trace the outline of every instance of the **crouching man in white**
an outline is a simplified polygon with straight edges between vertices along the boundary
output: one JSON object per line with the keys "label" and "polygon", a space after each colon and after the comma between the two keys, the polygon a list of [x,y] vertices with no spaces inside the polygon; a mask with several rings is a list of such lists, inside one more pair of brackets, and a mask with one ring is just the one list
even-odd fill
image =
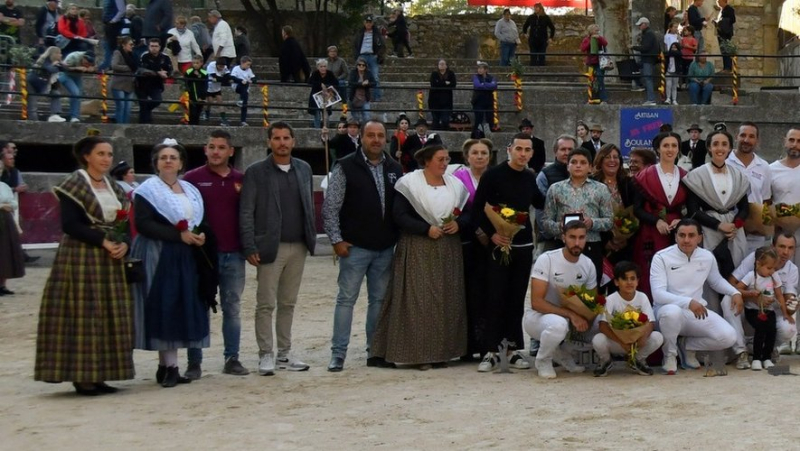
{"label": "crouching man in white", "polygon": [[646,363],[647,357],[663,345],[663,337],[661,333],[654,330],[655,317],[649,300],[644,293],[637,291],[640,272],[638,265],[628,261],[621,261],[614,266],[614,282],[619,290],[606,298],[605,313],[599,316],[599,333],[594,336],[592,342],[593,347],[599,358],[599,363],[594,372],[595,377],[606,377],[612,364],[611,354],[620,355],[629,355],[633,344],[627,344],[617,337],[610,325],[613,316],[617,313],[633,310],[645,315],[647,319],[641,338],[635,343],[637,347],[636,357],[633,362],[629,361],[628,366],[640,375],[652,375],[653,371]]}
{"label": "crouching man in white", "polygon": [[576,313],[561,306],[561,292],[571,285],[584,285],[589,289],[596,288],[596,274],[593,262],[582,253],[586,242],[587,230],[586,226],[582,221],[572,220],[563,227],[562,239],[565,244],[563,248],[544,253],[536,261],[531,272],[531,310],[527,310],[523,319],[523,328],[531,337],[540,341],[540,347],[534,364],[540,377],[551,379],[557,377],[553,365],[553,360],[572,373],[584,372],[585,368],[576,364],[569,353],[561,349],[561,344],[567,337],[570,323],[578,332],[586,332],[591,326],[588,321]]}
{"label": "crouching man in white", "polygon": [[[772,245],[778,255],[777,269],[776,273],[782,282],[782,292],[788,308],[791,314],[795,311],[797,290],[800,279],[797,266],[790,260],[794,257],[796,246],[796,240],[794,234],[784,232],[777,234],[773,237]],[[746,350],[742,321],[743,316],[737,313],[730,297],[726,295],[721,302],[723,315],[736,332],[737,339],[732,349],[738,357],[736,365],[737,369],[749,369],[751,365]],[[776,346],[780,349],[791,351],[791,341],[797,334],[796,325],[785,318],[780,310],[780,304],[774,303],[777,331]],[[734,285],[742,281],[747,274],[754,271],[755,265],[755,251],[747,256],[729,278],[729,282]],[[771,362],[778,362],[777,352],[773,352]]]}
{"label": "crouching man in white", "polygon": [[[738,290],[721,277],[713,252],[698,247],[702,237],[700,224],[692,219],[683,219],[677,224],[676,244],[658,252],[653,258],[650,277],[654,308],[660,331],[664,339],[664,359],[663,368],[666,373],[672,375],[677,371],[677,353],[681,351],[681,364],[684,369],[700,367],[695,355],[695,351],[719,351],[731,347],[736,341],[736,332],[722,317],[706,308],[707,303],[702,297],[703,285],[706,281],[712,289],[723,295],[729,295],[742,306],[742,297]],[[677,341],[681,335],[680,347]]]}

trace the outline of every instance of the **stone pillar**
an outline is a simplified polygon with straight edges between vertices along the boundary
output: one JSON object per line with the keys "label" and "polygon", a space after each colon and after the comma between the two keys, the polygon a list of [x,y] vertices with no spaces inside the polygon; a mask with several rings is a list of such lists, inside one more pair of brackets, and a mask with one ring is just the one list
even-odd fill
{"label": "stone pillar", "polygon": [[[781,4],[784,2],[780,0],[767,0],[764,4],[762,24],[763,30],[763,44],[764,54],[769,55],[776,55],[780,51],[778,38]],[[763,70],[764,74],[780,74],[779,64],[779,60],[774,58],[769,58],[764,60],[763,65]],[[780,80],[765,80],[764,85],[775,86],[781,84]]]}

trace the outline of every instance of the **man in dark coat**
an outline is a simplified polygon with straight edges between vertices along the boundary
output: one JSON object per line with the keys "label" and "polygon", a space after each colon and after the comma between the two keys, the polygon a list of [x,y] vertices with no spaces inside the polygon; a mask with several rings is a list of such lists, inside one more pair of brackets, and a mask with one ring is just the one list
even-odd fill
{"label": "man in dark coat", "polygon": [[[542,3],[536,3],[534,6],[534,14],[529,16],[523,26],[523,35],[528,35],[528,41],[531,54],[530,61],[531,66],[545,66],[545,56],[548,44],[554,38],[555,28],[550,18],[545,12]],[[530,27],[530,33],[527,32]]]}
{"label": "man in dark coat", "polygon": [[408,172],[418,169],[418,164],[415,158],[413,158],[415,153],[423,147],[442,144],[441,138],[435,133],[428,133],[429,125],[425,118],[421,118],[415,123],[416,135],[412,135],[407,138],[401,148],[402,154],[411,156],[408,165]]}
{"label": "man in dark coat", "polygon": [[594,159],[597,153],[602,146],[606,144],[605,142],[601,140],[601,136],[604,130],[600,124],[593,124],[589,130],[591,135],[591,139],[583,143],[580,147],[587,149],[590,153],[592,158],[590,162],[591,164]]}
{"label": "man in dark coat", "polygon": [[705,141],[700,137],[703,131],[698,124],[692,124],[687,130],[691,138],[681,143],[680,150],[681,154],[685,156],[691,155],[692,167],[696,168],[705,164],[707,149]]}
{"label": "man in dark coat", "polygon": [[[718,40],[721,49],[724,49],[723,42],[729,41],[733,38],[734,30],[734,25],[736,22],[736,18],[734,8],[728,4],[728,0],[717,0],[717,4],[721,10],[718,17],[715,21]],[[723,71],[732,71],[732,60],[731,56],[727,55],[723,51]]]}
{"label": "man in dark coat", "polygon": [[293,36],[293,31],[292,27],[287,25],[282,28],[282,32],[283,42],[281,46],[279,57],[279,67],[281,82],[286,82],[305,83],[311,72],[309,63],[297,40]]}
{"label": "man in dark coat", "polygon": [[[332,159],[332,166],[337,161],[346,156],[355,153],[357,149],[361,147],[360,130],[360,125],[357,119],[351,118],[346,121],[346,133],[342,134],[338,133],[329,140],[329,149]],[[328,133],[327,129],[323,129],[323,139],[327,139]]]}
{"label": "man in dark coat", "polygon": [[374,27],[372,15],[367,15],[364,20],[364,27],[359,31],[355,37],[353,45],[355,59],[362,58],[366,61],[368,69],[376,80],[376,86],[372,93],[372,101],[380,101],[382,94],[380,87],[379,65],[383,63],[383,59],[385,54],[385,44],[381,33],[378,29]]}
{"label": "man in dark coat", "polygon": [[528,118],[524,118],[518,128],[520,132],[530,136],[533,144],[534,153],[528,163],[528,167],[532,169],[537,173],[541,171],[545,164],[546,160],[546,153],[544,141],[534,136],[534,125]]}
{"label": "man in dark coat", "polygon": [[160,39],[161,46],[163,49],[167,36],[167,32],[174,26],[172,0],[150,0],[146,8],[143,24],[142,37],[146,39],[156,37]]}

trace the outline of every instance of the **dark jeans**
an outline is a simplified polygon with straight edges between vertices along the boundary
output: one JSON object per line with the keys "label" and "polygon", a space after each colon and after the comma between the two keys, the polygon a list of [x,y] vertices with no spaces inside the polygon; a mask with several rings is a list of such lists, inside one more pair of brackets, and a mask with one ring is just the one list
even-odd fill
{"label": "dark jeans", "polygon": [[764,312],[768,318],[764,321],[758,319],[759,311],[756,309],[745,309],[745,317],[750,325],[754,328],[753,349],[753,360],[759,360],[761,361],[771,359],[771,354],[775,346],[777,331],[775,311],[769,306]]}
{"label": "dark jeans", "polygon": [[509,350],[524,349],[525,345],[522,330],[522,320],[528,286],[530,282],[530,272],[533,260],[533,246],[511,248],[509,265],[501,264],[502,252],[491,242],[488,249],[493,255],[487,258],[485,307],[483,310],[486,314],[486,334],[480,349],[481,353],[492,352],[497,352],[502,340],[506,339],[509,343]]}
{"label": "dark jeans", "polygon": [[475,120],[473,126],[473,131],[478,130],[483,123],[488,123],[490,128],[492,127],[493,111],[491,110],[475,109],[474,112]]}
{"label": "dark jeans", "polygon": [[[723,62],[723,70],[730,71],[732,71],[732,57],[728,55],[723,54],[722,58]],[[721,47],[722,44],[725,39],[718,37],[718,41]]]}
{"label": "dark jeans", "polygon": [[432,129],[437,130],[449,130],[450,114],[452,113],[449,111],[432,111]]}
{"label": "dark jeans", "polygon": [[597,287],[599,288],[602,277],[603,257],[604,257],[603,246],[602,242],[598,241],[599,242],[587,242],[582,253],[592,261],[596,271],[596,277]]}
{"label": "dark jeans", "polygon": [[539,40],[529,39],[529,43],[530,51],[532,54],[530,58],[530,66],[545,66],[545,56],[548,45],[548,40],[544,39],[543,41]]}
{"label": "dark jeans", "polygon": [[163,89],[151,89],[149,90],[142,90],[137,92],[137,97],[139,100],[139,106],[140,110],[139,115],[139,123],[141,124],[152,123],[152,111],[159,106],[162,100]]}
{"label": "dark jeans", "polygon": [[409,55],[413,54],[408,38],[409,36],[408,32],[403,32],[392,38],[393,43],[395,52],[397,56],[401,58],[404,57],[403,48],[407,50]]}
{"label": "dark jeans", "polygon": [[247,119],[247,114],[249,95],[249,84],[247,85],[237,84],[236,92],[239,94],[242,105],[240,108],[240,122],[246,123]]}
{"label": "dark jeans", "polygon": [[203,108],[203,104],[198,102],[190,102],[189,107],[189,125],[199,125],[201,113]]}

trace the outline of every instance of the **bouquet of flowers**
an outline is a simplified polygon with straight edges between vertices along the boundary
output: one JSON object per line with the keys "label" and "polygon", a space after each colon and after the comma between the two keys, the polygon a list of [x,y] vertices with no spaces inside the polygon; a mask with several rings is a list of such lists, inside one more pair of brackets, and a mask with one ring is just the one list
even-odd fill
{"label": "bouquet of flowers", "polygon": [[628,356],[629,360],[629,364],[634,365],[637,352],[637,341],[641,338],[644,333],[645,326],[648,324],[649,320],[648,316],[639,310],[629,308],[625,310],[614,313],[609,322],[611,328],[614,334],[624,343],[632,345]]}
{"label": "bouquet of flowers", "polygon": [[[515,210],[503,204],[497,206],[493,206],[487,203],[484,208],[485,213],[496,230],[496,232],[502,236],[512,239],[518,232],[524,228],[528,220],[529,213]],[[506,246],[497,246],[495,250],[499,249],[501,252],[501,264],[508,265],[510,262],[510,255],[511,245]]]}
{"label": "bouquet of flowers", "polygon": [[780,203],[775,205],[776,216],[775,225],[784,231],[790,233],[794,233],[800,226],[800,204],[788,204]]}
{"label": "bouquet of flowers", "polygon": [[639,221],[633,213],[632,205],[631,207],[624,208],[620,207],[615,210],[613,218],[613,225],[612,232],[613,236],[612,240],[614,245],[621,248],[627,244],[628,239],[634,235],[639,230]]}
{"label": "bouquet of flowers", "polygon": [[605,308],[606,300],[604,296],[598,294],[596,289],[587,289],[585,285],[578,286],[570,285],[561,293],[561,305],[569,309],[578,314],[590,322],[599,314],[603,312]]}
{"label": "bouquet of flowers", "polygon": [[456,220],[462,213],[460,209],[456,207],[457,208],[454,208],[451,214],[446,217],[441,219],[443,225],[451,222]]}
{"label": "bouquet of flowers", "polygon": [[128,233],[129,214],[127,210],[120,209],[117,210],[115,219],[108,233],[108,239],[116,243],[122,243]]}
{"label": "bouquet of flowers", "polygon": [[759,203],[749,203],[749,213],[745,223],[744,228],[747,233],[751,233],[762,236],[771,236],[774,232],[774,222],[776,214],[775,207],[768,203],[763,204]]}

